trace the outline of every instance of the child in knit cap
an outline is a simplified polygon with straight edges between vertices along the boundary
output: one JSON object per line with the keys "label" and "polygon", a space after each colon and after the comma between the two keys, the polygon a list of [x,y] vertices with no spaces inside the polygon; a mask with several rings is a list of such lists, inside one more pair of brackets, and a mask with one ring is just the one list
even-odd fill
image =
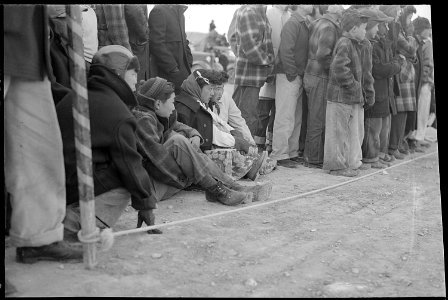
{"label": "child in knit cap", "polygon": [[[198,185],[206,191],[206,199],[213,202],[217,201],[226,205],[236,205],[246,200],[261,200],[259,196],[269,197],[272,186],[256,186],[248,187],[237,184],[234,179],[222,172],[220,168],[206,155],[199,148],[204,139],[197,130],[177,121],[177,113],[174,106],[174,85],[166,80],[158,77],[147,80],[142,84],[137,93],[138,106],[132,110],[137,120],[137,134],[139,151],[144,158],[143,164],[149,175],[157,180],[158,185],[168,190],[167,197],[175,193],[194,184]],[[161,200],[168,198],[164,196]]]}
{"label": "child in knit cap", "polygon": [[344,12],[341,23],[342,36],[336,44],[333,53],[333,57],[330,68],[328,88],[326,94],[327,103],[326,118],[326,130],[323,169],[334,175],[352,177],[359,174],[358,170],[362,164],[362,158],[361,147],[363,131],[363,107],[364,101],[363,97],[362,80],[361,42],[365,39],[367,18],[354,10]]}

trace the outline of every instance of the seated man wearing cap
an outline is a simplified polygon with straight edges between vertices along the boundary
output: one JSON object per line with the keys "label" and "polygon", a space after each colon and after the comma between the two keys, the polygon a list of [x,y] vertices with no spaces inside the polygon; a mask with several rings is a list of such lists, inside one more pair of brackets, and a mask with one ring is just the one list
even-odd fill
{"label": "seated man wearing cap", "polygon": [[[87,84],[90,121],[90,125],[95,203],[95,214],[98,228],[113,227],[131,200],[132,207],[139,211],[139,218],[152,226],[155,218],[152,210],[156,208],[157,198],[150,178],[142,165],[142,156],[138,153],[135,134],[136,126],[136,120],[129,109],[137,104],[134,94],[139,66],[138,59],[125,47],[118,45],[109,45],[100,49],[93,57]],[[76,234],[81,229],[78,186],[76,151],[72,111],[73,93],[69,93],[58,104],[56,108],[62,135],[66,182],[67,207],[64,222],[64,238],[68,240],[77,240]]]}
{"label": "seated man wearing cap", "polygon": [[138,105],[132,110],[137,120],[137,132],[138,148],[144,159],[143,164],[149,175],[158,179],[154,181],[158,190],[165,190],[164,199],[193,184],[198,185],[206,191],[206,199],[213,202],[217,201],[226,205],[236,205],[253,197],[253,201],[261,200],[261,197],[269,196],[272,186],[263,186],[259,185],[248,187],[237,184],[231,177],[222,172],[220,168],[206,155],[199,148],[204,139],[197,130],[177,121],[177,113],[174,106],[175,87],[172,83],[159,77],[148,79],[141,85],[137,93]]}

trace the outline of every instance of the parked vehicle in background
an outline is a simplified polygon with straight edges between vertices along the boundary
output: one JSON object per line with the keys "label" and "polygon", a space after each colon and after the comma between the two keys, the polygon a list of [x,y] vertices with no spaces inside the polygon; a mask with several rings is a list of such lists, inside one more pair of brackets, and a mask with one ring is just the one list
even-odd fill
{"label": "parked vehicle in background", "polygon": [[236,58],[233,52],[229,46],[213,46],[213,51],[218,59],[224,70],[228,73],[229,77],[229,78],[228,82],[232,84],[234,83],[235,73],[235,62]]}
{"label": "parked vehicle in background", "polygon": [[219,62],[218,56],[217,58],[214,53],[208,52],[199,51],[195,51],[191,51],[193,57],[192,72],[198,69],[209,69],[220,71],[224,70],[223,69],[223,67]]}

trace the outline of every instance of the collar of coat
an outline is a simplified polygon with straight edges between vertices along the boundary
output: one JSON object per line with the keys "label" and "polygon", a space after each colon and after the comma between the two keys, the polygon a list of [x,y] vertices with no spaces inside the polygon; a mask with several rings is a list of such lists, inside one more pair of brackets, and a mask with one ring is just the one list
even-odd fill
{"label": "collar of coat", "polygon": [[90,71],[88,81],[88,86],[94,86],[98,84],[104,85],[113,90],[127,106],[133,107],[137,105],[137,101],[133,92],[127,83],[117,74],[112,70],[105,66],[101,64],[91,64]]}
{"label": "collar of coat", "polygon": [[358,40],[350,36],[347,32],[343,32],[342,36],[343,36],[351,40],[353,44],[354,43],[356,45],[362,45],[366,39],[365,39],[361,41]]}
{"label": "collar of coat", "polygon": [[183,90],[182,90],[179,95],[175,97],[175,101],[183,104],[189,108],[194,112],[196,112],[202,108],[205,111],[207,111],[203,106],[199,104],[196,98],[192,96],[188,93]]}

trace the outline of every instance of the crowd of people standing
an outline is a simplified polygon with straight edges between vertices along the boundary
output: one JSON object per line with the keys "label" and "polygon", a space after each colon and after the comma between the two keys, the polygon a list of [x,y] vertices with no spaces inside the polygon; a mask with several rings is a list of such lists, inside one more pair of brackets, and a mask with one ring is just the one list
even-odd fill
{"label": "crowd of people standing", "polygon": [[[181,190],[194,188],[204,190],[207,201],[230,205],[269,199],[272,187],[270,183],[244,185],[237,182],[241,177],[255,181],[261,175],[270,173],[278,166],[320,168],[331,174],[351,177],[368,168],[383,168],[413,152],[422,152],[431,145],[424,139],[430,113],[435,113],[434,78],[430,21],[422,16],[411,21],[416,11],[414,6],[386,5],[354,5],[346,9],[339,5],[245,5],[236,9],[227,35],[236,59],[236,69],[233,95],[226,93],[224,87],[229,77],[226,72],[206,69],[191,71],[193,59],[185,29],[185,5],[158,4],[148,13],[146,5],[81,5],[84,52],[89,106],[96,220],[99,228],[113,227],[129,203],[138,211],[138,226],[155,224],[155,210],[159,201],[169,198]],[[68,20],[64,5],[4,5],[5,190],[11,205],[6,226],[19,262],[32,263],[41,260],[80,260],[83,250],[75,243],[81,226],[72,104],[76,95],[70,82]],[[147,233],[162,233],[157,228]]]}

